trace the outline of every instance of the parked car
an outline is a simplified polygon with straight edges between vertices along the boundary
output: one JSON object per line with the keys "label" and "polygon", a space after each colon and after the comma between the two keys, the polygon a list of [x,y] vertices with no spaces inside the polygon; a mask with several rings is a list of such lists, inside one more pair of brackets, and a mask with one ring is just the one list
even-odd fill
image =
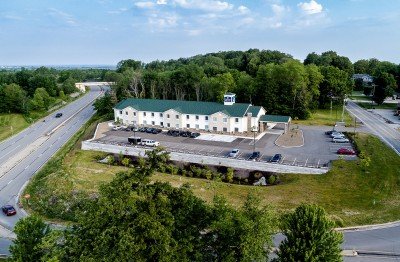
{"label": "parked car", "polygon": [[153,133],[154,128],[147,128],[145,132],[148,133]]}
{"label": "parked car", "polygon": [[330,135],[334,132],[338,132],[334,129],[333,130],[327,131],[325,133],[326,135]]}
{"label": "parked car", "polygon": [[62,116],[63,114],[62,113],[58,113],[54,116],[57,118],[63,117]]}
{"label": "parked car", "polygon": [[249,159],[254,161],[258,161],[260,159],[261,155],[259,151],[254,151],[256,152],[253,152]]}
{"label": "parked car", "polygon": [[332,132],[330,135],[331,138],[336,137],[345,137],[345,135],[343,133],[339,132]]}
{"label": "parked car", "polygon": [[200,133],[194,132],[195,133],[191,133],[190,137],[192,138],[196,138],[201,135],[200,134]]}
{"label": "parked car", "polygon": [[229,153],[229,157],[237,157],[237,156],[239,153],[239,149],[234,149]]}
{"label": "parked car", "polygon": [[154,128],[153,127],[152,133],[154,134],[158,134],[162,132],[162,129]]}
{"label": "parked car", "polygon": [[111,129],[114,131],[117,131],[122,129],[125,127],[121,126],[115,126]]}
{"label": "parked car", "polygon": [[142,127],[137,130],[140,132],[146,132],[147,128],[146,127]]}
{"label": "parked car", "polygon": [[175,137],[179,136],[180,132],[181,131],[175,130],[169,130],[167,133],[167,135],[170,135]]}
{"label": "parked car", "polygon": [[159,146],[160,144],[159,142],[154,140],[148,139],[143,139],[141,143],[141,145],[155,147]]}
{"label": "parked car", "polygon": [[128,140],[129,143],[134,145],[138,145],[141,144],[142,140],[140,137],[129,137]]}
{"label": "parked car", "polygon": [[348,139],[344,137],[333,137],[332,140],[332,142],[337,143],[348,143],[350,142],[349,139]]}
{"label": "parked car", "polygon": [[11,216],[16,214],[16,212],[15,208],[11,205],[4,205],[2,208],[3,213],[7,216]]}
{"label": "parked car", "polygon": [[337,150],[337,154],[346,155],[356,155],[356,153],[353,149],[345,148],[341,148]]}
{"label": "parked car", "polygon": [[189,131],[181,131],[180,134],[180,136],[185,137],[190,137],[191,136],[191,132]]}
{"label": "parked car", "polygon": [[276,154],[271,158],[270,162],[274,163],[278,163],[281,162],[282,158],[282,155],[280,154]]}

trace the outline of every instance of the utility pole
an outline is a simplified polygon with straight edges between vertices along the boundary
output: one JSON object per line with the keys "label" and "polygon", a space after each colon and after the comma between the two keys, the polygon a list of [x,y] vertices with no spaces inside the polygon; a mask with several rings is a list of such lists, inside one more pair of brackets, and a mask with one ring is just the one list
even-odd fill
{"label": "utility pole", "polygon": [[346,96],[345,94],[343,101],[342,116],[342,120],[340,121],[344,123],[344,116],[345,106],[346,100]]}
{"label": "utility pole", "polygon": [[253,137],[253,152],[257,151],[256,150],[255,139],[255,135],[257,131],[257,127],[255,126],[252,127]]}

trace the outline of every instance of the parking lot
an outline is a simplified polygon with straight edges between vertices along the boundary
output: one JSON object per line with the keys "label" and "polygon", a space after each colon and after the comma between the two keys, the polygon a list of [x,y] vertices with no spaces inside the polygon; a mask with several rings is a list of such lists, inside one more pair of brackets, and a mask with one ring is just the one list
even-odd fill
{"label": "parking lot", "polygon": [[[339,148],[352,148],[351,143],[332,143],[331,139],[322,131],[315,127],[314,129],[310,128],[303,130],[305,144],[301,147],[286,148],[275,146],[275,141],[278,137],[278,134],[269,133],[265,133],[260,139],[256,140],[255,147],[252,138],[236,137],[230,138],[225,135],[219,139],[217,134],[213,134],[213,139],[210,139],[210,133],[204,134],[196,138],[184,137],[176,137],[170,136],[164,131],[158,134],[152,134],[143,132],[123,131],[108,131],[103,134],[106,135],[98,140],[104,143],[116,144],[129,146],[127,138],[131,136],[141,137],[143,139],[152,139],[160,142],[161,146],[165,147],[168,151],[191,154],[225,158],[229,158],[229,154],[234,147],[240,150],[235,159],[249,160],[253,151],[260,151],[260,162],[269,162],[275,154],[281,154],[282,158],[279,164],[321,168],[328,167],[330,161],[339,157],[336,153]],[[355,156],[344,156],[344,158],[350,160],[355,159]]]}

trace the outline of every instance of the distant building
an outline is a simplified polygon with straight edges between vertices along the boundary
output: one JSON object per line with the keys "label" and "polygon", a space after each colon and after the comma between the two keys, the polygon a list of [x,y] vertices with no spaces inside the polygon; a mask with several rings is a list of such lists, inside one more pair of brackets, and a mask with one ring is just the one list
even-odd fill
{"label": "distant building", "polygon": [[363,83],[368,84],[369,84],[373,82],[373,77],[367,74],[354,74],[352,77],[353,80],[362,79]]}
{"label": "distant building", "polygon": [[235,94],[231,93],[224,94],[224,103],[190,101],[168,100],[144,99],[137,99],[131,98],[123,100],[115,106],[114,111],[115,121],[119,121],[126,125],[145,126],[152,126],[176,129],[192,129],[208,131],[241,133],[244,132],[251,132],[255,126],[259,131],[259,121],[261,116],[265,115],[266,111],[263,107],[242,103],[235,103]]}

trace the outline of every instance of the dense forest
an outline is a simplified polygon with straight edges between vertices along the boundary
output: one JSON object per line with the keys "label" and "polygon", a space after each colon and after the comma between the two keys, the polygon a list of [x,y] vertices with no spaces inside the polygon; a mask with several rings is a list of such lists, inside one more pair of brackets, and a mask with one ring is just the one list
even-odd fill
{"label": "dense forest", "polygon": [[76,82],[95,80],[102,80],[107,70],[93,69],[87,69],[81,70],[77,69],[59,70],[51,68],[41,67],[36,69],[6,70],[0,71],[0,113],[19,113],[28,114],[34,111],[43,111],[47,110],[58,101],[63,101],[67,99],[67,95],[77,91],[75,87]]}
{"label": "dense forest", "polygon": [[103,101],[105,105],[112,105],[112,101],[121,100],[128,97],[207,101],[222,101],[223,95],[227,91],[237,93],[237,102],[250,103],[263,106],[269,114],[279,114],[290,115],[294,118],[304,119],[308,117],[312,111],[318,108],[326,108],[332,99],[335,104],[342,104],[345,96],[350,94],[354,89],[371,93],[371,85],[357,84],[352,78],[354,73],[370,74],[374,77],[375,101],[379,103],[383,102],[382,96],[388,96],[398,89],[400,82],[400,66],[389,62],[382,62],[376,59],[360,60],[353,64],[350,59],[331,51],[320,54],[312,53],[307,56],[303,63],[295,59],[291,55],[276,51],[251,49],[247,51],[231,51],[205,54],[192,57],[166,61],[154,61],[147,64],[130,59],[118,62],[117,71],[110,71],[105,74],[105,80],[116,82],[111,95],[105,98],[109,102]]}
{"label": "dense forest", "polygon": [[[289,115],[293,118],[306,119],[315,109],[328,107],[331,101],[336,104],[342,104],[346,95],[348,95],[354,90],[364,91],[365,95],[372,95],[373,100],[379,104],[383,103],[384,99],[400,89],[400,65],[375,59],[357,61],[353,64],[350,59],[331,51],[320,54],[310,53],[302,63],[290,55],[278,51],[251,49],[247,51],[231,51],[212,53],[174,60],[145,63],[130,59],[119,61],[116,70],[94,69],[76,69],[58,70],[51,68],[41,67],[34,70],[0,71],[0,113],[28,113],[32,111],[48,110],[55,101],[75,91],[74,83],[93,80],[116,82],[110,93],[97,103],[97,108],[100,113],[111,113],[116,102],[128,97],[207,101],[221,102],[225,92],[237,93],[237,102],[250,103],[263,106],[269,114],[278,114]],[[365,83],[360,80],[353,81],[352,77],[355,73],[373,75],[374,83]]]}

